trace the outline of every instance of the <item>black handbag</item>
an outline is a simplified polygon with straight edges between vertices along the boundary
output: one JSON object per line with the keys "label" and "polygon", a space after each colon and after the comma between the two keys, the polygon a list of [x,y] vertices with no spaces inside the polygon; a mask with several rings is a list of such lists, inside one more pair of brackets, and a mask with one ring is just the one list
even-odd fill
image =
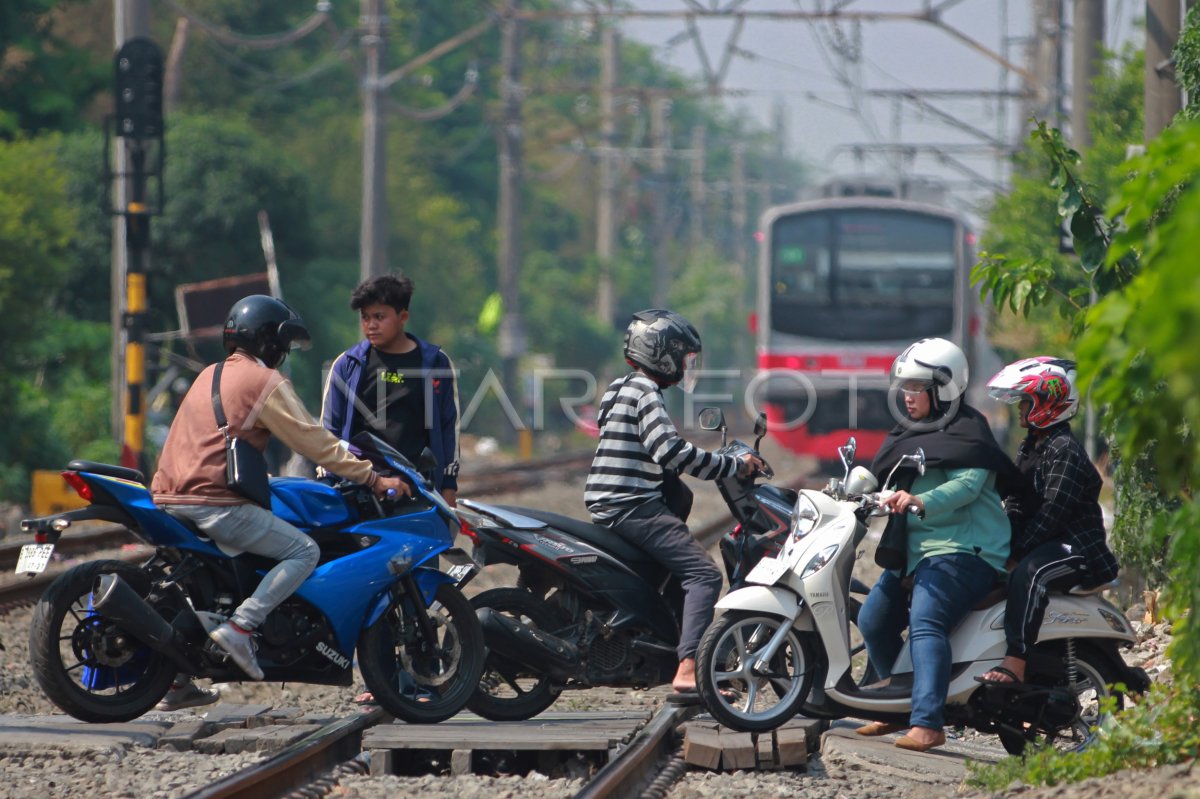
{"label": "black handbag", "polygon": [[214,371],[212,387],[212,404],[218,427],[224,435],[226,452],[226,479],[228,488],[264,508],[270,509],[271,497],[268,470],[264,455],[250,441],[230,435],[220,396],[220,378],[224,362],[220,362]]}
{"label": "black handbag", "polygon": [[692,491],[682,480],[676,470],[664,470],[662,490],[665,504],[672,514],[685,523],[693,506],[694,495]]}
{"label": "black handbag", "polygon": [[906,570],[907,564],[907,514],[897,514],[889,518],[876,549],[874,559],[876,564],[883,569],[898,570],[903,574]]}
{"label": "black handbag", "polygon": [[[902,577],[907,573],[908,549],[908,513],[890,515],[876,549],[874,559],[876,564],[883,569],[900,571]],[[892,489],[909,491],[917,475],[910,469],[902,469]]]}

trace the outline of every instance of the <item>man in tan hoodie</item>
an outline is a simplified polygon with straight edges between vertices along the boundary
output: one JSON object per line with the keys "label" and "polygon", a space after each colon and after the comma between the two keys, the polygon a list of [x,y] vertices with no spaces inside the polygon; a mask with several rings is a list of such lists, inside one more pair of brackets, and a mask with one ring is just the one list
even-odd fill
{"label": "man in tan hoodie", "polygon": [[[279,561],[263,578],[254,592],[235,609],[229,620],[210,632],[210,637],[251,679],[262,680],[264,675],[256,657],[253,634],[267,615],[303,583],[318,563],[319,547],[312,538],[227,486],[225,430],[217,426],[213,394],[214,375],[219,375],[219,394],[229,436],[244,439],[262,452],[273,434],[288,447],[343,478],[367,485],[379,496],[391,491],[409,496],[411,489],[401,478],[380,476],[368,462],[350,455],[336,438],[309,415],[290,383],[278,370],[290,349],[309,344],[309,334],[300,317],[282,301],[263,295],[252,295],[237,302],[230,311],[223,333],[227,359],[202,371],[183,400],[167,436],[151,486],[155,502],[172,515],[188,520],[226,552],[248,552]],[[214,702],[218,695],[178,679],[160,709],[174,709]]]}

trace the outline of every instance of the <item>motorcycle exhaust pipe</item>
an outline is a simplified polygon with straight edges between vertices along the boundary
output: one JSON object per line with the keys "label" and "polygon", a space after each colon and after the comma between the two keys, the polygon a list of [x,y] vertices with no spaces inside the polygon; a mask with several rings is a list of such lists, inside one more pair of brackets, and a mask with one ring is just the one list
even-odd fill
{"label": "motorcycle exhaust pipe", "polygon": [[554,679],[566,679],[576,674],[581,665],[578,649],[570,642],[539,630],[534,629],[491,608],[483,608],[476,611],[489,650],[538,672],[546,674]]}
{"label": "motorcycle exhaust pipe", "polygon": [[99,576],[93,588],[92,597],[92,608],[107,619],[120,625],[123,629],[154,650],[168,657],[184,673],[193,674],[196,666],[183,652],[173,628],[123,580],[118,575],[109,573]]}

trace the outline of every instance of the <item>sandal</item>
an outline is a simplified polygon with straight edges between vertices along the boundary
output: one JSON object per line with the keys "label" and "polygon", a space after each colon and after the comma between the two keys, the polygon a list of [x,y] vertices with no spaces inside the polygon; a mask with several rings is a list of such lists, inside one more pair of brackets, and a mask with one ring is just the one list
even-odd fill
{"label": "sandal", "polygon": [[[981,684],[994,686],[1017,687],[1022,685],[1023,681],[1011,670],[1003,666],[995,666],[990,669],[985,674],[976,676],[974,679]],[[999,674],[1010,678],[1006,680],[994,679],[988,679],[988,675],[994,673]]]}

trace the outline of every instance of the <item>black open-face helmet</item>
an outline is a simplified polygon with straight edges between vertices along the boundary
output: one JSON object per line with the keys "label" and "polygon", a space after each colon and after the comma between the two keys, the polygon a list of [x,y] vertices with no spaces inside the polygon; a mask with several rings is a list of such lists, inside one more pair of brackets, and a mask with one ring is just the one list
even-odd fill
{"label": "black open-face helmet", "polygon": [[310,344],[310,335],[302,319],[284,301],[265,295],[251,295],[240,300],[231,308],[224,326],[223,339],[225,350],[231,355],[236,349],[242,349],[261,360],[269,367],[274,369],[280,367],[291,349],[307,349]]}
{"label": "black open-face helmet", "polygon": [[679,383],[684,390],[690,392],[694,386],[700,366],[701,340],[697,329],[683,316],[668,310],[650,309],[635,313],[627,329],[624,341],[624,354],[628,364],[640,368],[664,386]]}

